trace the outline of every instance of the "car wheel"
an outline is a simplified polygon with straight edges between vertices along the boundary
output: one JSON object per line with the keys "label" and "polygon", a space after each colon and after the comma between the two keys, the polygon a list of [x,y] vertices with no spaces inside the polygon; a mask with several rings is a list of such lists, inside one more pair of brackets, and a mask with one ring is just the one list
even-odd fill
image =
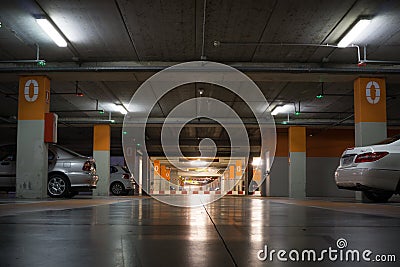
{"label": "car wheel", "polygon": [[365,196],[370,200],[374,202],[386,202],[392,197],[393,193],[389,192],[384,192],[368,191],[364,191]]}
{"label": "car wheel", "polygon": [[119,196],[124,194],[125,192],[125,188],[123,184],[119,182],[116,182],[112,183],[110,187],[110,192],[111,190],[112,195]]}
{"label": "car wheel", "polygon": [[70,189],[70,183],[68,178],[62,175],[58,174],[54,174],[49,177],[47,187],[47,192],[50,197],[65,197],[69,195]]}

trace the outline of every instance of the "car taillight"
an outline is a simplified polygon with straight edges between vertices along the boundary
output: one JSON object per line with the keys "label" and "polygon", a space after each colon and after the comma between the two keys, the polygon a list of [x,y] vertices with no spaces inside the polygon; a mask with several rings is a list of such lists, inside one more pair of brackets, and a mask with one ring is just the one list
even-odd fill
{"label": "car taillight", "polygon": [[92,165],[90,161],[86,161],[83,166],[82,170],[85,171],[91,171],[91,169]]}
{"label": "car taillight", "polygon": [[361,154],[356,157],[355,162],[356,163],[371,162],[376,161],[380,159],[389,154],[389,152],[369,152],[367,153]]}
{"label": "car taillight", "polygon": [[124,174],[123,175],[123,179],[130,179],[130,175],[126,173]]}

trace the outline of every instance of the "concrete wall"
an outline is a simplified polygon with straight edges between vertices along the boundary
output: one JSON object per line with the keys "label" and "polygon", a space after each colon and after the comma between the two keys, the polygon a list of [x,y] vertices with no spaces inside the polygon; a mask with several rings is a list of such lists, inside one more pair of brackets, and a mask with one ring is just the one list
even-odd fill
{"label": "concrete wall", "polygon": [[275,157],[274,161],[271,168],[270,181],[270,195],[273,196],[288,196],[289,192],[289,173],[288,158],[286,157]]}
{"label": "concrete wall", "polygon": [[[338,190],[334,181],[334,173],[339,164],[339,158],[329,157],[307,157],[306,186],[306,193],[307,197],[354,197],[354,192],[345,190]],[[270,183],[270,196],[277,197],[287,197],[289,193],[289,188],[288,157],[275,157],[271,170]]]}
{"label": "concrete wall", "polygon": [[342,190],[338,189],[335,183],[334,179],[334,175],[335,171],[339,164],[339,158],[324,157],[308,157],[306,162],[307,166],[306,175],[307,175],[306,184],[306,191],[307,197],[354,197],[354,192],[346,190]]}
{"label": "concrete wall", "polygon": [[[347,147],[354,146],[354,129],[338,129],[326,131],[307,129],[307,140],[306,144],[307,148],[306,173],[306,197],[354,197],[354,192],[350,191],[337,189],[334,179],[334,173],[339,164],[339,159],[342,153]],[[288,139],[288,134],[287,129],[277,129],[277,145],[276,156],[271,169],[270,184],[270,196],[277,196],[288,197],[289,193]]]}

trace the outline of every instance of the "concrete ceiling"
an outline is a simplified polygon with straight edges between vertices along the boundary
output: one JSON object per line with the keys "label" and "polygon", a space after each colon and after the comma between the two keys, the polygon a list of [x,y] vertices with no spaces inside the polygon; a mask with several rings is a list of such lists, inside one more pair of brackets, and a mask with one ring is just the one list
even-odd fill
{"label": "concrete ceiling", "polygon": [[[78,136],[79,132],[97,122],[108,119],[110,112],[118,132],[123,118],[116,110],[116,104],[128,104],[132,96],[142,83],[158,71],[175,63],[204,59],[228,64],[241,70],[255,81],[271,105],[270,110],[279,104],[294,103],[302,112],[299,116],[291,115],[291,123],[329,127],[336,125],[351,125],[353,112],[353,79],[362,76],[384,77],[387,81],[387,100],[389,125],[400,125],[399,115],[400,57],[400,1],[359,0],[329,1],[300,1],[294,0],[276,1],[219,1],[213,0],[181,1],[73,0],[69,1],[51,0],[16,0],[3,2],[0,11],[0,126],[9,126],[16,122],[17,109],[18,75],[45,74],[51,78],[51,110],[58,112],[62,126]],[[153,109],[151,116],[156,119],[164,118],[172,108],[183,101],[198,96],[199,88],[204,90],[204,96],[216,98],[230,105],[245,121],[253,116],[240,98],[223,88],[207,84],[190,84],[178,88],[163,97]],[[372,21],[367,30],[353,42],[360,46],[362,60],[365,44],[367,60],[383,61],[358,68],[357,48],[339,49],[325,44],[334,45],[360,17],[371,17]],[[35,16],[47,16],[67,38],[68,48],[58,48],[35,22]],[[195,130],[185,130],[182,138],[197,140],[201,136],[207,136],[206,130],[196,126]],[[37,44],[39,48],[39,58],[46,61],[45,68],[22,60],[36,60]],[[148,129],[149,138],[157,139],[159,128]],[[78,97],[72,94],[76,89],[76,80],[84,96]],[[321,99],[314,98],[321,92],[322,85],[327,96]],[[98,108],[106,110],[105,114],[86,111]],[[284,115],[275,117],[279,124],[288,118]]]}

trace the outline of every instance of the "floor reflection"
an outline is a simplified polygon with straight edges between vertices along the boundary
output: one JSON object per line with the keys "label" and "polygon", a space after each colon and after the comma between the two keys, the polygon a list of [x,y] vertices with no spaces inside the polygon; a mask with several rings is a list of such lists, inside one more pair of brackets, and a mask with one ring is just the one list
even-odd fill
{"label": "floor reflection", "polygon": [[[137,197],[113,201],[90,199],[65,200],[51,203],[52,207],[58,206],[58,210],[50,210],[48,202],[34,203],[35,210],[28,211],[15,215],[0,216],[0,253],[2,257],[0,266],[186,266],[235,266],[265,266],[267,262],[260,262],[255,254],[266,245],[272,249],[302,249],[309,248],[320,249],[334,246],[338,238],[345,238],[351,247],[357,249],[369,249],[376,252],[397,254],[400,258],[400,249],[397,245],[400,234],[400,218],[391,216],[397,207],[382,206],[379,210],[379,216],[352,212],[353,203],[349,202],[347,212],[318,208],[316,201],[298,203],[285,203],[281,200],[262,198],[225,197],[213,203],[196,208],[180,208],[167,205],[151,198]],[[268,266],[281,266],[282,262],[268,262]],[[15,204],[33,207],[32,202]],[[381,212],[390,209],[390,216],[384,216]],[[352,266],[352,263],[340,262],[341,266]],[[373,213],[371,205],[367,205],[369,212]],[[324,266],[334,265],[329,262],[324,262]],[[40,210],[39,205],[43,205],[44,209]]]}

